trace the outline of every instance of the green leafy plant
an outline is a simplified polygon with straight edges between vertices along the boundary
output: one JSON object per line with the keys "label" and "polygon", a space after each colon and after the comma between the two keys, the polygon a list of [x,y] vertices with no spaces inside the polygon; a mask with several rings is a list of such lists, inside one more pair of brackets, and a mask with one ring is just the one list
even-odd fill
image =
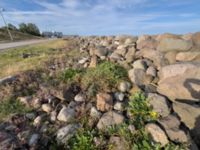
{"label": "green leafy plant", "polygon": [[135,94],[131,96],[130,95],[130,100],[128,108],[128,110],[130,114],[133,119],[134,126],[135,124],[137,128],[143,127],[145,123],[145,122],[150,121],[156,120],[158,116],[158,114],[152,110],[152,109],[148,103],[148,101],[144,95],[143,93],[137,93]]}
{"label": "green leafy plant", "polygon": [[[89,89],[95,93],[100,90],[104,90],[103,91],[112,89],[112,88],[116,87],[117,83],[122,80],[128,80],[127,70],[120,66],[114,63],[107,61],[105,61],[96,66],[96,68],[89,68],[82,74],[81,83],[83,88],[85,89]],[[93,88],[95,90],[92,90]],[[92,89],[91,88],[92,86]]]}
{"label": "green leafy plant", "polygon": [[94,130],[90,131],[91,130],[86,130],[83,128],[79,129],[79,130],[75,136],[70,139],[69,144],[71,150],[95,150],[96,148],[96,147],[93,141],[94,132],[95,132]]}

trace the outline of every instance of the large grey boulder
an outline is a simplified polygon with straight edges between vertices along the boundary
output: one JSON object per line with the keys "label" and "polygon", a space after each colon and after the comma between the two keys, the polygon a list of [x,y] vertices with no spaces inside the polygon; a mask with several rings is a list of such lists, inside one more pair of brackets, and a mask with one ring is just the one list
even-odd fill
{"label": "large grey boulder", "polygon": [[165,117],[169,115],[170,111],[169,106],[168,108],[168,103],[166,98],[160,95],[153,93],[149,93],[148,95],[148,99],[150,104],[153,108],[153,111],[157,112],[161,117]]}
{"label": "large grey boulder", "polygon": [[154,64],[157,68],[158,69],[159,69],[163,66],[167,65],[167,62],[165,58],[163,53],[159,51],[152,49],[142,49],[137,53],[137,57],[142,57],[152,60]]}
{"label": "large grey boulder", "polygon": [[157,125],[153,123],[148,123],[145,127],[146,132],[148,132],[151,136],[154,142],[159,143],[162,145],[160,146],[164,146],[169,143],[168,139],[164,131]]}
{"label": "large grey boulder", "polygon": [[76,133],[76,131],[79,127],[79,125],[77,124],[70,124],[66,126],[61,128],[57,131],[56,138],[58,142],[59,143],[66,144],[69,139]]}
{"label": "large grey boulder", "polygon": [[106,47],[102,46],[100,46],[96,47],[96,49],[94,50],[94,54],[98,56],[98,57],[105,56],[107,55],[108,51]]}
{"label": "large grey boulder", "polygon": [[196,143],[196,145],[197,143],[199,147],[200,145],[200,109],[198,105],[191,105],[184,103],[177,102],[173,103],[173,108],[176,113],[177,113],[183,123],[191,130],[191,134],[192,138]]}
{"label": "large grey boulder", "polygon": [[65,122],[69,122],[73,120],[75,116],[75,110],[71,108],[69,108],[63,107],[60,111],[57,117],[58,120],[61,121]]}
{"label": "large grey boulder", "polygon": [[131,63],[134,59],[136,49],[133,47],[130,48],[129,47],[125,56],[126,61],[127,63]]}
{"label": "large grey boulder", "polygon": [[160,80],[158,83],[157,91],[163,95],[167,96],[170,100],[175,101],[175,100],[190,101],[199,101],[200,95],[200,62],[189,62],[185,63],[182,63],[171,65],[166,66],[160,69],[159,76]]}
{"label": "large grey boulder", "polygon": [[199,122],[198,118],[200,117],[200,110],[198,106],[186,104],[186,103],[175,102],[174,104],[173,102],[173,107],[174,111],[178,114],[181,119],[181,120],[189,129],[193,129],[197,126],[197,122],[198,124]]}
{"label": "large grey boulder", "polygon": [[139,37],[137,41],[137,49],[145,49],[143,48],[152,49],[156,49],[157,45],[157,41],[151,36],[147,35],[143,35]]}
{"label": "large grey boulder", "polygon": [[184,143],[188,142],[188,139],[186,134],[183,130],[179,129],[180,124],[181,124],[179,120],[176,116],[170,115],[166,117],[165,117],[160,120],[159,121],[159,122],[165,130],[167,134],[170,139],[171,140],[178,143]]}
{"label": "large grey boulder", "polygon": [[108,112],[103,114],[103,115],[99,121],[97,125],[97,128],[100,129],[104,129],[108,127],[113,125],[117,125],[123,123],[125,118],[124,117],[124,116],[114,111],[110,111]]}
{"label": "large grey boulder", "polygon": [[152,76],[146,74],[146,72],[142,69],[132,69],[128,71],[129,79],[135,84],[139,86],[143,86],[149,84],[152,80]]}
{"label": "large grey boulder", "polygon": [[191,49],[193,45],[191,41],[187,41],[182,39],[168,38],[163,38],[159,43],[157,49],[162,52],[175,51],[187,51]]}

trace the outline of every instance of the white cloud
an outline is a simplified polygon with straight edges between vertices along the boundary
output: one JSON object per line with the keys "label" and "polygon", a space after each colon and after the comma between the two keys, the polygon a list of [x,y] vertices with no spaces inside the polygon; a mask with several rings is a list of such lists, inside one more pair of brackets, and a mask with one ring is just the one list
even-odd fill
{"label": "white cloud", "polygon": [[[5,12],[5,16],[8,21],[15,24],[18,24],[22,22],[33,22],[37,24],[43,30],[54,30],[63,31],[67,34],[116,34],[121,33],[134,34],[138,34],[150,32],[155,32],[168,29],[179,29],[176,31],[180,31],[180,27],[184,29],[188,28],[194,23],[198,22],[192,18],[197,15],[194,13],[188,13],[187,11],[183,13],[165,12],[151,10],[153,11],[146,13],[137,10],[140,8],[146,8],[151,7],[155,5],[155,1],[149,0],[97,0],[94,4],[93,0],[62,0],[62,2],[56,4],[43,0],[34,0],[35,4],[36,4],[44,8],[42,11],[24,11],[18,10],[7,12]],[[190,20],[184,21],[174,22],[170,20],[164,18],[171,18],[169,17],[186,18]],[[122,11],[118,11],[119,8],[126,11],[130,9],[132,11],[126,14]],[[165,20],[160,23],[159,19]],[[187,22],[187,24],[184,23]]]}

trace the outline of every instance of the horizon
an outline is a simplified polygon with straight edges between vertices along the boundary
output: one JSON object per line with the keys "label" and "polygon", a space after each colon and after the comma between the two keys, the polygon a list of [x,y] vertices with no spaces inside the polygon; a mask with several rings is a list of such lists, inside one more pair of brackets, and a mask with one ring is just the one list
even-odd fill
{"label": "horizon", "polygon": [[[1,0],[0,6],[6,10],[3,14],[7,22],[12,24],[17,25],[23,22],[28,23],[28,22],[35,23],[40,29],[40,31],[55,31],[62,32],[66,35],[78,35],[82,36],[97,35],[113,35],[126,34],[130,35],[153,34],[167,33],[182,34],[194,32],[198,32],[200,23],[200,7],[197,0],[193,0],[189,1],[185,0],[176,0],[172,1],[162,0],[157,1],[149,0],[82,0],[43,0],[45,1],[34,0],[30,1],[26,0]],[[3,21],[1,21],[0,26],[3,26]]]}

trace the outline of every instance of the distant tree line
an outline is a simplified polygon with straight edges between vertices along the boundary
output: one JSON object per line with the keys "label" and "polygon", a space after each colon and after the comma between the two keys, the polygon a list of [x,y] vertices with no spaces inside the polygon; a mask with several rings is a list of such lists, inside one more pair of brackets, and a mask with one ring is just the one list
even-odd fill
{"label": "distant tree line", "polygon": [[[41,36],[39,28],[37,27],[38,26],[32,23],[26,23],[28,24],[24,23],[20,23],[18,28],[12,24],[9,23],[8,26],[9,29],[14,31],[18,31],[29,34],[37,36]],[[7,27],[2,27],[2,29],[6,28]]]}

